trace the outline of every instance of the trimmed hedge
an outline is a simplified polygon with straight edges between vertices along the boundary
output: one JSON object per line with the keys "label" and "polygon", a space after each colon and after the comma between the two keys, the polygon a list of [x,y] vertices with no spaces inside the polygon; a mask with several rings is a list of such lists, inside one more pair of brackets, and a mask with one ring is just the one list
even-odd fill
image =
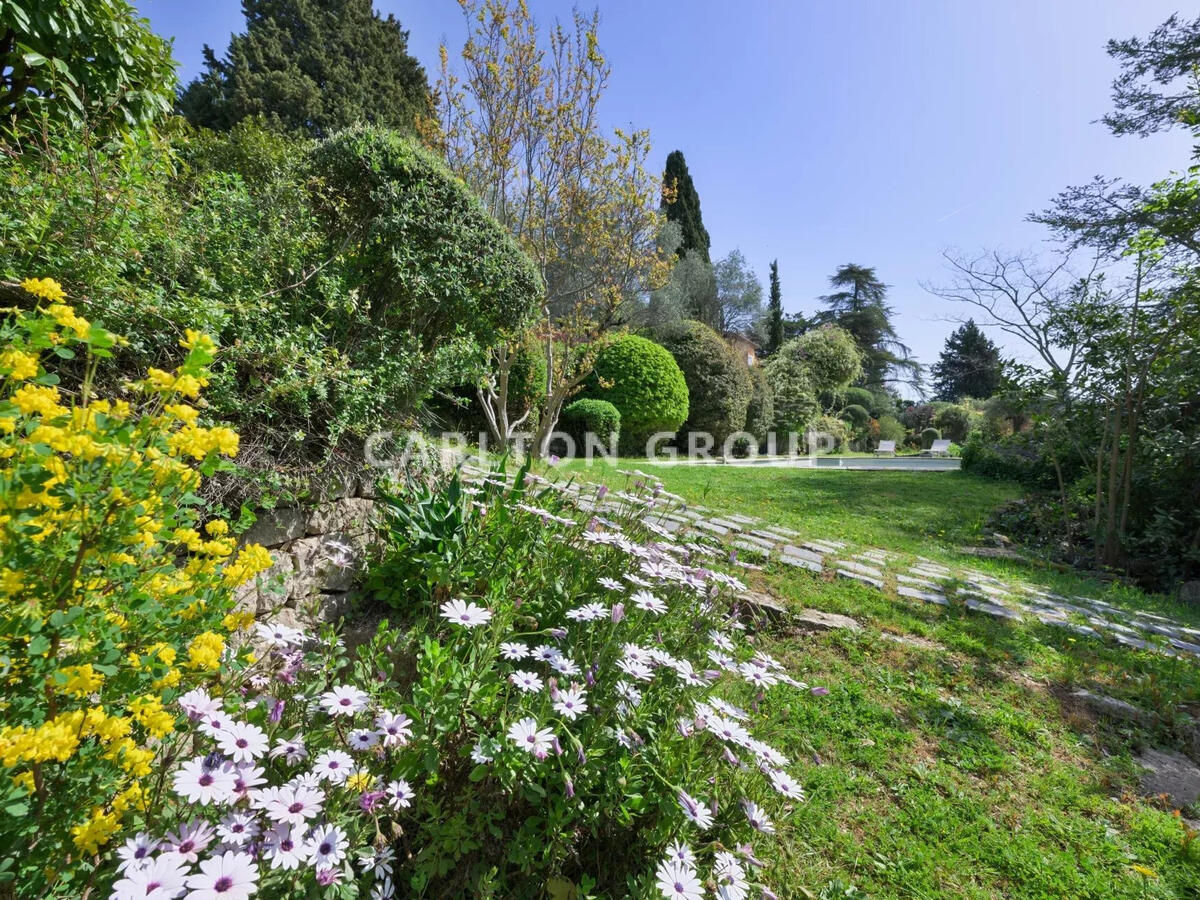
{"label": "trimmed hedge", "polygon": [[679,440],[685,445],[687,432],[706,432],[714,436],[715,452],[720,452],[728,436],[745,429],[748,407],[754,390],[746,361],[733,350],[716,331],[699,322],[689,322],[660,335],[660,342],[671,352],[684,375],[688,390],[689,406],[688,416],[679,434]]}
{"label": "trimmed hedge", "polygon": [[608,401],[619,410],[621,423],[620,446],[622,454],[637,455],[644,453],[647,439],[657,432],[676,432],[688,417],[689,395],[684,375],[668,350],[646,338],[629,334],[619,338],[601,351],[597,358],[593,372],[586,383],[585,396]]}
{"label": "trimmed hedge", "polygon": [[936,428],[930,427],[923,429],[920,433],[920,444],[922,449],[929,449],[934,441],[941,439],[941,432]]}
{"label": "trimmed hedge", "polygon": [[774,392],[762,366],[755,366],[749,370],[751,379],[752,395],[747,410],[745,430],[754,435],[760,446],[765,442],[774,420]]}
{"label": "trimmed hedge", "polygon": [[861,429],[867,426],[871,419],[869,411],[861,405],[852,404],[845,407],[838,417],[850,423],[856,430]]}
{"label": "trimmed hedge", "polygon": [[613,437],[619,435],[621,424],[621,415],[619,410],[609,401],[587,398],[574,401],[563,409],[557,429],[570,435],[576,443],[575,452],[581,456],[586,448],[586,436],[590,431],[607,450]]}

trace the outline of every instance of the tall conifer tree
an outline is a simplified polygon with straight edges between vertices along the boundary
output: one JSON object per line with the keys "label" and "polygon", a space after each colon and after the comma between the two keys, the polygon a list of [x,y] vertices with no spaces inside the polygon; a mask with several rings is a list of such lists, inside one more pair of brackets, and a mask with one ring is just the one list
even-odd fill
{"label": "tall conifer tree", "polygon": [[246,117],[261,115],[281,129],[320,137],[356,123],[369,123],[413,132],[417,119],[430,111],[429,87],[423,67],[407,51],[407,34],[393,16],[381,17],[373,8],[372,0],[243,0],[246,33],[232,36],[225,58],[218,58],[209,46],[204,47],[205,71],[180,92],[178,110],[193,124],[224,131]]}
{"label": "tall conifer tree", "polygon": [[669,221],[679,223],[682,240],[677,252],[681,258],[691,253],[697,254],[707,263],[711,263],[709,235],[703,224],[700,207],[700,200],[682,152],[676,149],[668,155],[663,178],[664,196],[661,208]]}
{"label": "tall conifer tree", "polygon": [[773,354],[784,341],[784,327],[781,289],[778,271],[778,260],[772,260],[769,277],[770,283],[767,316],[767,334],[766,351],[768,355]]}

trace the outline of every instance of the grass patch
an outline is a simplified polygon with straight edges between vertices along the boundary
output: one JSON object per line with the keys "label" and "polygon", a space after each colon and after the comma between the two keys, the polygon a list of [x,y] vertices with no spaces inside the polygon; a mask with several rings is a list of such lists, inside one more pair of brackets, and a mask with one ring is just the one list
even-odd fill
{"label": "grass patch", "polygon": [[[808,763],[802,777],[809,797],[783,824],[774,863],[779,896],[833,898],[1192,898],[1200,896],[1200,842],[1190,843],[1183,818],[1136,795],[1135,753],[1148,746],[1186,750],[1191,738],[1181,708],[1200,703],[1200,667],[1194,662],[1141,652],[1036,624],[1000,622],[964,610],[910,602],[863,585],[769,564],[749,580],[792,605],[851,615],[865,626],[861,633],[839,631],[803,636],[763,633],[755,638],[808,683],[830,689],[821,703],[792,705],[770,692],[761,702],[781,730],[772,738],[785,753]],[[724,467],[653,467],[631,460],[621,468],[649,471],[669,490],[715,511],[750,515],[814,538],[834,539],[975,569],[1069,595],[1086,595],[1196,623],[1196,612],[1163,598],[1081,576],[1006,560],[980,560],[959,549],[980,541],[987,514],[998,504],[1017,495],[1017,488],[955,472],[880,472]],[[1096,719],[1070,700],[1076,685],[1100,690],[1161,714],[1163,722],[1148,728]],[[613,465],[563,466],[572,477],[623,484]]]}

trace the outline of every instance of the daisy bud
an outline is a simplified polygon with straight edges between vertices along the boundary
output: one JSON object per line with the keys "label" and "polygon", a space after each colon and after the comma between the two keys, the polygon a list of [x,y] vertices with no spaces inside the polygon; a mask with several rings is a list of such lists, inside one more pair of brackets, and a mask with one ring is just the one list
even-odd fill
{"label": "daisy bud", "polygon": [[273,724],[277,724],[281,720],[286,702],[282,700],[277,700],[273,706],[269,716],[269,721]]}
{"label": "daisy bud", "polygon": [[597,500],[601,500],[605,497],[608,492],[608,486],[603,484],[598,487],[596,494]]}
{"label": "daisy bud", "polygon": [[573,782],[569,776],[565,776],[565,788],[567,797],[574,797],[575,793]]}
{"label": "daisy bud", "polygon": [[566,638],[568,632],[563,628],[554,628],[550,630],[551,636],[555,639],[560,641]]}
{"label": "daisy bud", "polygon": [[625,616],[625,608],[623,603],[617,602],[613,607],[611,613],[611,619],[614,624],[621,622]]}
{"label": "daisy bud", "polygon": [[563,751],[559,740],[557,736],[553,740],[552,745],[556,755],[561,755]]}
{"label": "daisy bud", "polygon": [[810,693],[815,696],[824,696],[829,694],[829,689],[825,687],[818,686],[810,689]]}

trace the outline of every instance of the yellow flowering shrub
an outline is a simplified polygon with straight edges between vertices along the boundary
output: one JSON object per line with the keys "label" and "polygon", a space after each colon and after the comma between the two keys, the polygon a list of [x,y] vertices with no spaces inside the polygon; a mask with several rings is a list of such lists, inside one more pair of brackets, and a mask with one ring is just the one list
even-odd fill
{"label": "yellow flowering shrub", "polygon": [[[203,475],[237,452],[237,433],[221,425],[205,426],[196,403],[217,347],[209,337],[189,331],[181,342],[184,361],[174,371],[152,370],[122,398],[94,397],[91,376],[119,339],[75,313],[58,283],[45,277],[21,283],[36,304],[32,311],[7,309],[0,327],[0,680],[0,882],[15,882],[35,896],[77,896],[103,850],[153,790],[177,723],[177,696],[209,681],[231,658],[229,632],[247,627],[253,618],[232,609],[231,591],[271,566],[270,553],[255,544],[239,548],[226,522],[204,518],[195,493]],[[45,364],[60,359],[83,361],[83,382],[69,390]]]}

